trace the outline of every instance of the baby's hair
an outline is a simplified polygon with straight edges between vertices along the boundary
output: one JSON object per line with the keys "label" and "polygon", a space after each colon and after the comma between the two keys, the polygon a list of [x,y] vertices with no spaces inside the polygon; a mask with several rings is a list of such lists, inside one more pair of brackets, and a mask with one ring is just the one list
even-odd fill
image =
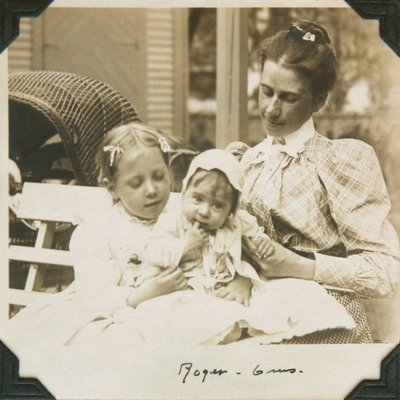
{"label": "baby's hair", "polygon": [[227,198],[230,194],[232,196],[231,213],[235,212],[238,205],[239,197],[239,191],[234,188],[230,183],[228,179],[225,174],[221,171],[217,169],[205,170],[201,168],[198,168],[188,181],[186,189],[191,186],[197,187],[201,183],[207,183],[211,189],[214,196],[218,191],[223,191]]}
{"label": "baby's hair", "polygon": [[136,148],[140,149],[140,147],[155,148],[159,149],[165,163],[168,169],[168,151],[163,147],[166,143],[163,135],[155,129],[140,123],[135,122],[117,127],[106,133],[98,150],[96,161],[96,165],[98,173],[98,180],[101,185],[105,178],[112,182],[116,172],[118,164],[124,152],[132,148]]}

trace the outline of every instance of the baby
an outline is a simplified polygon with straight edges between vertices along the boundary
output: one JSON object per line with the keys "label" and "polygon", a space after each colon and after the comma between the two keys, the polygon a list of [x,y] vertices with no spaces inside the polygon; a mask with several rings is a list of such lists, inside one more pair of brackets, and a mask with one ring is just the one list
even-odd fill
{"label": "baby", "polygon": [[[181,204],[176,208],[161,215],[145,247],[143,265],[147,265],[146,269],[142,268],[135,278],[136,286],[157,271],[148,267],[148,265],[158,268],[179,266],[188,280],[188,285],[193,289],[211,293],[224,287],[230,287],[230,291],[244,291],[246,295],[235,297],[248,306],[252,280],[259,280],[257,273],[249,264],[241,260],[242,237],[247,237],[255,246],[257,255],[261,258],[266,258],[273,254],[274,249],[271,240],[258,225],[255,218],[246,211],[239,208],[239,199],[243,181],[243,175],[238,160],[225,150],[212,149],[204,152],[194,158],[183,182]],[[237,284],[229,286],[235,279]]]}

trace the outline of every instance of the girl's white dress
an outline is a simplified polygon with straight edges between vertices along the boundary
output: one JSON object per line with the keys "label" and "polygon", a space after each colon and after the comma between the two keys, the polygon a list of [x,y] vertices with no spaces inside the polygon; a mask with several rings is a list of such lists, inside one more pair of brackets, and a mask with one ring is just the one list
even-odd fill
{"label": "girl's white dress", "polygon": [[[113,315],[126,304],[126,300],[133,288],[119,285],[122,273],[132,255],[142,253],[144,240],[154,226],[154,222],[145,222],[129,216],[118,202],[97,218],[89,221],[85,221],[78,225],[71,238],[70,249],[74,258],[74,266],[75,280],[67,289],[60,293],[53,295],[51,300],[41,300],[22,310],[10,320],[4,330],[4,340],[12,350],[35,352],[47,351],[49,346],[95,343],[96,338],[110,336],[119,320]],[[129,337],[134,342],[135,334],[131,330]]]}

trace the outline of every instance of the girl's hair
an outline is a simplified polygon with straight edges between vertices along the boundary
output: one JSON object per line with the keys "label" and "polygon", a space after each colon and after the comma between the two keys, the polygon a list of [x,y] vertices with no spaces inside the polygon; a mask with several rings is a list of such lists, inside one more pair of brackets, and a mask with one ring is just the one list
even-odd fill
{"label": "girl's hair", "polygon": [[124,151],[140,146],[150,148],[158,148],[167,167],[168,167],[168,150],[164,147],[167,142],[162,134],[156,130],[143,124],[134,122],[117,127],[106,133],[99,148],[96,159],[96,165],[98,173],[98,180],[101,185],[105,177],[111,182],[116,174],[118,163]]}
{"label": "girl's hair", "polygon": [[221,171],[217,169],[206,170],[199,168],[197,170],[188,181],[187,188],[192,185],[192,186],[197,187],[201,183],[207,183],[211,190],[214,197],[218,191],[222,191],[227,198],[230,194],[232,201],[231,208],[231,213],[235,212],[238,205],[239,195],[239,191],[237,190],[230,184],[228,179],[225,174]]}
{"label": "girl's hair", "polygon": [[337,74],[337,59],[328,33],[325,28],[311,21],[302,20],[290,25],[289,30],[281,31],[263,41],[258,51],[258,63],[262,72],[266,60],[274,61],[284,67],[294,70],[306,78],[310,84],[310,88],[313,95],[325,94],[330,91],[336,82]]}
{"label": "girl's hair", "polygon": [[180,191],[182,180],[186,173],[191,160],[198,152],[183,139],[173,136],[167,135],[159,130],[137,122],[134,122],[114,128],[105,135],[97,153],[96,162],[98,181],[101,184],[105,178],[111,181],[115,175],[118,162],[124,150],[140,146],[153,147],[160,149],[163,159],[170,172],[171,189],[175,191]]}

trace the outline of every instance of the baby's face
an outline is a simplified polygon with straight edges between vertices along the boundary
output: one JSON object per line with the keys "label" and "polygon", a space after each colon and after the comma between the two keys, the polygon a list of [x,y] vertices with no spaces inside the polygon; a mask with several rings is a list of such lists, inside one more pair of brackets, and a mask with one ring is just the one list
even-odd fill
{"label": "baby's face", "polygon": [[190,223],[199,222],[201,227],[207,230],[216,230],[223,226],[231,211],[233,196],[233,189],[228,194],[226,190],[219,189],[215,190],[213,188],[208,182],[199,182],[196,186],[192,185],[189,186],[183,195],[183,213],[185,217]]}

